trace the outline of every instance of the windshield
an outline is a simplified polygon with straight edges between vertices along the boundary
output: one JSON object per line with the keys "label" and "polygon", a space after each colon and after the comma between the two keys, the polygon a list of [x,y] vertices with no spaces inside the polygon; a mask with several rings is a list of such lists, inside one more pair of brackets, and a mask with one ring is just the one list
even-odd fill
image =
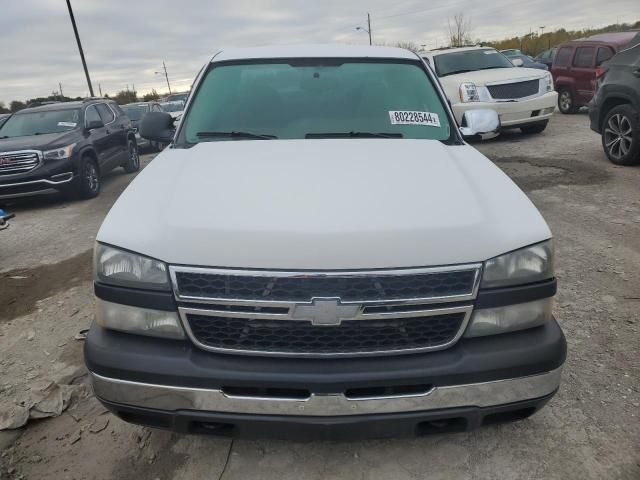
{"label": "windshield", "polygon": [[441,99],[420,63],[405,61],[375,61],[302,59],[290,63],[274,62],[220,64],[212,68],[203,80],[189,109],[178,138],[178,145],[183,142],[190,144],[206,141],[277,138],[282,139],[374,137],[448,140],[452,134],[448,118]]}
{"label": "windshield", "polygon": [[44,134],[57,133],[61,133],[75,129],[80,123],[80,109],[66,109],[64,110],[54,110],[34,112],[17,113],[8,118],[8,119],[0,129],[0,138],[8,138]]}
{"label": "windshield", "polygon": [[513,68],[513,64],[501,53],[493,49],[478,49],[439,54],[434,57],[436,71],[439,77],[442,77],[453,74],[479,70],[497,68]]}
{"label": "windshield", "polygon": [[162,103],[160,104],[162,108],[165,112],[176,112],[183,111],[184,109],[184,103],[181,101],[173,101],[175,102],[170,102]]}
{"label": "windshield", "polygon": [[149,105],[125,105],[121,107],[124,111],[130,120],[137,121],[141,119],[144,114],[148,113],[149,109]]}

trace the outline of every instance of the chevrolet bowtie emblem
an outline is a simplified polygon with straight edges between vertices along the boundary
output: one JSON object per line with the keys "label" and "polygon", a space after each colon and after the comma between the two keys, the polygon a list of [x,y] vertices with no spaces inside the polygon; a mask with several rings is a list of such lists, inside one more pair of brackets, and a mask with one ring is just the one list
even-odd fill
{"label": "chevrolet bowtie emblem", "polygon": [[313,298],[310,305],[296,305],[292,313],[293,320],[310,320],[312,325],[325,326],[333,326],[340,325],[341,321],[355,318],[359,313],[361,305],[343,305],[339,298]]}

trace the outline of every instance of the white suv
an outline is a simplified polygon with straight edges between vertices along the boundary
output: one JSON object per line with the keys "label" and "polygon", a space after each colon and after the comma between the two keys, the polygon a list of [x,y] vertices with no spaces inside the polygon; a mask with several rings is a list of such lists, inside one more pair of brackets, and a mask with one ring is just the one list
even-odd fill
{"label": "white suv", "polygon": [[436,72],[451,104],[457,121],[463,124],[463,116],[465,112],[476,109],[491,109],[499,113],[502,128],[519,128],[525,133],[540,133],[545,129],[557,103],[557,94],[554,90],[552,77],[549,72],[527,68],[518,68],[503,54],[492,48],[476,47],[465,47],[430,51],[424,57]]}
{"label": "white suv", "polygon": [[198,76],[177,132],[168,113],[149,113],[140,125],[143,137],[170,144],[131,184],[113,206],[98,233],[95,254],[96,317],[85,344],[85,356],[97,398],[126,421],[185,432],[234,435],[341,438],[363,435],[401,435],[464,430],[495,422],[525,418],[544,405],[557,391],[567,346],[550,308],[556,288],[550,230],[532,203],[500,169],[464,141],[460,131],[470,135],[489,133],[499,125],[494,111],[471,111],[460,130],[435,77],[418,55],[396,48],[347,46],[301,46],[224,50],[215,55]]}

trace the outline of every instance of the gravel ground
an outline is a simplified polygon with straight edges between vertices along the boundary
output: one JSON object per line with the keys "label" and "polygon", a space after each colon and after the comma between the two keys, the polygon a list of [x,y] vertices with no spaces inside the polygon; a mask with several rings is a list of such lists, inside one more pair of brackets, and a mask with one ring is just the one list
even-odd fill
{"label": "gravel ground", "polygon": [[[298,443],[262,440],[250,441],[176,435],[126,424],[106,412],[91,394],[82,360],[82,341],[75,339],[77,332],[88,327],[92,317],[91,250],[96,230],[110,206],[133,176],[116,171],[109,175],[100,198],[84,202],[69,202],[54,198],[19,202],[10,208],[18,215],[10,229],[0,233],[0,389],[0,409],[17,408],[16,400],[28,405],[48,382],[69,386],[70,407],[57,417],[30,421],[25,428],[0,432],[0,479],[220,479],[422,479],[640,479],[640,197],[640,169],[611,166],[602,152],[598,136],[589,130],[586,115],[555,116],[543,135],[525,136],[515,132],[475,146],[493,160],[526,191],[548,221],[556,239],[559,289],[555,311],[570,346],[561,390],[544,410],[523,422],[483,428],[469,433],[351,443]],[[144,165],[153,157],[144,156]]]}

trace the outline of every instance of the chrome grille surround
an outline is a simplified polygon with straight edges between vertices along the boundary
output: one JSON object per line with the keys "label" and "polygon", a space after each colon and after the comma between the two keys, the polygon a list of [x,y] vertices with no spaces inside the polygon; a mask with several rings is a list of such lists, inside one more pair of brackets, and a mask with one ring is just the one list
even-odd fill
{"label": "chrome grille surround", "polygon": [[42,152],[35,150],[22,150],[18,151],[0,152],[0,176],[8,176],[26,173],[38,167],[42,162]]}
{"label": "chrome grille surround", "polygon": [[[216,352],[247,355],[305,357],[365,356],[412,353],[445,349],[455,344],[462,335],[469,321],[479,286],[482,264],[469,264],[443,267],[360,271],[275,271],[222,269],[195,267],[168,266],[181,320],[188,336],[195,345],[203,349]],[[395,320],[424,318],[461,313],[464,317],[455,335],[445,343],[418,348],[347,352],[305,352],[250,350],[214,347],[202,343],[194,333],[189,322],[189,315],[245,319],[252,322],[261,320],[270,321],[312,322],[319,330],[329,325],[335,327],[345,323],[363,320]],[[445,275],[453,272],[471,272],[468,288],[464,291],[449,295],[430,295],[388,299],[383,298],[342,301],[338,292],[331,296],[312,296],[306,301],[266,300],[251,298],[216,297],[188,295],[181,291],[179,278],[181,273],[218,276],[245,277],[271,279],[276,282],[280,279],[288,280],[316,278],[323,279],[356,279],[387,278],[415,276]],[[337,322],[332,323],[316,322],[299,313],[319,304],[325,304],[334,309],[344,309],[346,316],[337,315]]]}

